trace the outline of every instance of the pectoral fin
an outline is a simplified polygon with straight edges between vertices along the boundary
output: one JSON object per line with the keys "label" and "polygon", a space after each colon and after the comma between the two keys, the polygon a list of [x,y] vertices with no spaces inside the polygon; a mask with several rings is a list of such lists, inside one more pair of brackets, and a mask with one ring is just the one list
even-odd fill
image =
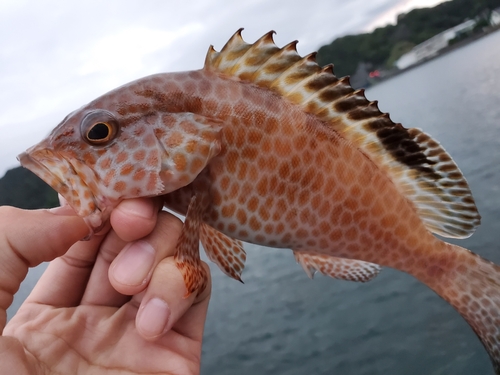
{"label": "pectoral fin", "polygon": [[199,253],[199,244],[201,220],[201,206],[196,196],[193,196],[191,199],[182,231],[176,247],[175,262],[183,277],[187,290],[185,297],[186,298],[192,293],[203,291],[207,285],[208,279],[205,269],[203,268]]}
{"label": "pectoral fin", "polygon": [[220,135],[221,125],[220,121],[192,113],[176,113],[163,116],[161,125],[154,130],[155,135],[164,151],[161,163],[161,171],[160,175],[164,186],[164,194],[178,189],[192,182],[207,165],[211,159],[219,153],[221,149]]}
{"label": "pectoral fin", "polygon": [[380,266],[376,264],[352,259],[340,258],[335,257],[322,254],[297,251],[294,251],[294,255],[297,262],[301,265],[308,276],[312,279],[315,273],[318,271],[324,275],[329,276],[333,278],[350,281],[367,282],[374,278],[381,270]]}
{"label": "pectoral fin", "polygon": [[246,258],[246,254],[241,241],[233,239],[227,236],[208,225],[203,223],[201,226],[200,237],[203,246],[209,259],[213,262],[217,264],[220,269],[227,275],[241,282],[242,282],[240,277],[243,270]]}

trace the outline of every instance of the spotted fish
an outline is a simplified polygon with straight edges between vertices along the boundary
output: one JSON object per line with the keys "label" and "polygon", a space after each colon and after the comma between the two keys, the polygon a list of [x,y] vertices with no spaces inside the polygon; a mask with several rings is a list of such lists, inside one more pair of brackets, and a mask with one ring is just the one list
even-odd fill
{"label": "spotted fish", "polygon": [[376,276],[383,265],[409,273],[427,285],[459,311],[480,338],[500,375],[500,268],[465,249],[445,242],[432,234],[457,238],[469,237],[481,221],[467,182],[454,162],[437,141],[419,129],[406,129],[365,98],[363,90],[353,90],[347,78],[336,78],[332,66],[318,67],[314,55],[298,56],[295,41],[281,48],[274,44],[271,31],[251,45],[243,41],[240,29],[218,53],[210,46],[203,70],[158,74],[139,79],[109,92],[70,114],[40,143],[19,156],[20,162],[60,192],[94,232],[103,225],[116,205],[125,198],[163,196],[166,207],[186,216],[175,259],[184,278],[188,294],[198,291],[207,283],[199,255],[200,240],[209,258],[228,276],[240,280],[246,256],[241,241],[272,247],[292,249],[295,257],[310,277],[316,272],[344,280],[367,281]]}

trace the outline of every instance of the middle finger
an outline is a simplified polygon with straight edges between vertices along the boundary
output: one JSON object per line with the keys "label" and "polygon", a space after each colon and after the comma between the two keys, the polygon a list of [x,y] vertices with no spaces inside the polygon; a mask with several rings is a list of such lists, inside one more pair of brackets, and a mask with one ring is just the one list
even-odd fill
{"label": "middle finger", "polygon": [[81,302],[83,304],[110,306],[119,307],[129,300],[128,296],[121,293],[114,288],[111,283],[108,275],[110,266],[121,251],[126,251],[129,246],[127,243],[143,237],[153,231],[157,224],[157,214],[161,204],[160,200],[139,198],[124,201],[111,213],[111,223],[113,228],[108,234],[101,245],[86,289]]}
{"label": "middle finger", "polygon": [[182,222],[175,216],[167,212],[163,211],[159,213],[157,223],[153,232],[144,238],[128,245],[120,253],[113,262],[110,268],[109,277],[111,283],[116,290],[121,293],[127,295],[135,295],[141,292],[147,287],[153,271],[158,264],[165,258],[173,256],[176,250],[176,245],[182,229]]}

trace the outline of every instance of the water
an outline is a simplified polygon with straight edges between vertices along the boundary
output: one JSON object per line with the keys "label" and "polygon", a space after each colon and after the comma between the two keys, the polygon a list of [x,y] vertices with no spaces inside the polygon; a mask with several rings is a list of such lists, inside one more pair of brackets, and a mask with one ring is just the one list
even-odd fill
{"label": "water", "polygon": [[[448,375],[493,374],[489,358],[471,329],[456,312],[429,289],[408,275],[387,268],[372,282],[365,284],[345,282],[319,276],[312,282],[295,262],[290,251],[269,249],[247,245],[248,259],[243,277],[245,286],[230,279],[213,266],[213,294],[207,320],[202,361],[202,375],[298,374],[387,375]],[[468,180],[482,216],[482,225],[470,239],[459,241],[462,245],[500,265],[500,235],[498,231],[500,215],[500,78],[500,32],[491,35],[394,78],[367,91],[367,97],[372,100],[378,99],[381,110],[391,112],[391,119],[408,127],[420,127],[438,139],[454,158]],[[8,314],[12,314],[38,277],[39,270],[30,273]]]}

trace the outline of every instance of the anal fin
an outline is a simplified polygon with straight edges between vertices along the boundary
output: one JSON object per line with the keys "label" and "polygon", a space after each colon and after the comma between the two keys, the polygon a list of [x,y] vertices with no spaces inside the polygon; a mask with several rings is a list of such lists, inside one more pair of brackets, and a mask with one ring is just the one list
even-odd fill
{"label": "anal fin", "polygon": [[190,202],[181,234],[176,246],[176,253],[174,258],[177,266],[183,276],[187,291],[184,299],[193,293],[203,291],[207,285],[208,279],[206,272],[202,265],[199,252],[199,244],[201,220],[202,215],[200,203],[196,196],[193,196]]}
{"label": "anal fin", "polygon": [[298,251],[294,251],[294,255],[297,262],[301,265],[308,276],[312,279],[316,271],[328,276],[338,279],[350,281],[366,282],[371,280],[380,273],[381,268],[379,265],[372,263],[351,259],[342,258],[316,253]]}
{"label": "anal fin", "polygon": [[241,277],[240,277],[245,265],[246,255],[241,241],[229,237],[218,231],[212,227],[202,222],[200,233],[200,239],[207,255],[209,259],[213,262],[228,276],[242,282]]}

